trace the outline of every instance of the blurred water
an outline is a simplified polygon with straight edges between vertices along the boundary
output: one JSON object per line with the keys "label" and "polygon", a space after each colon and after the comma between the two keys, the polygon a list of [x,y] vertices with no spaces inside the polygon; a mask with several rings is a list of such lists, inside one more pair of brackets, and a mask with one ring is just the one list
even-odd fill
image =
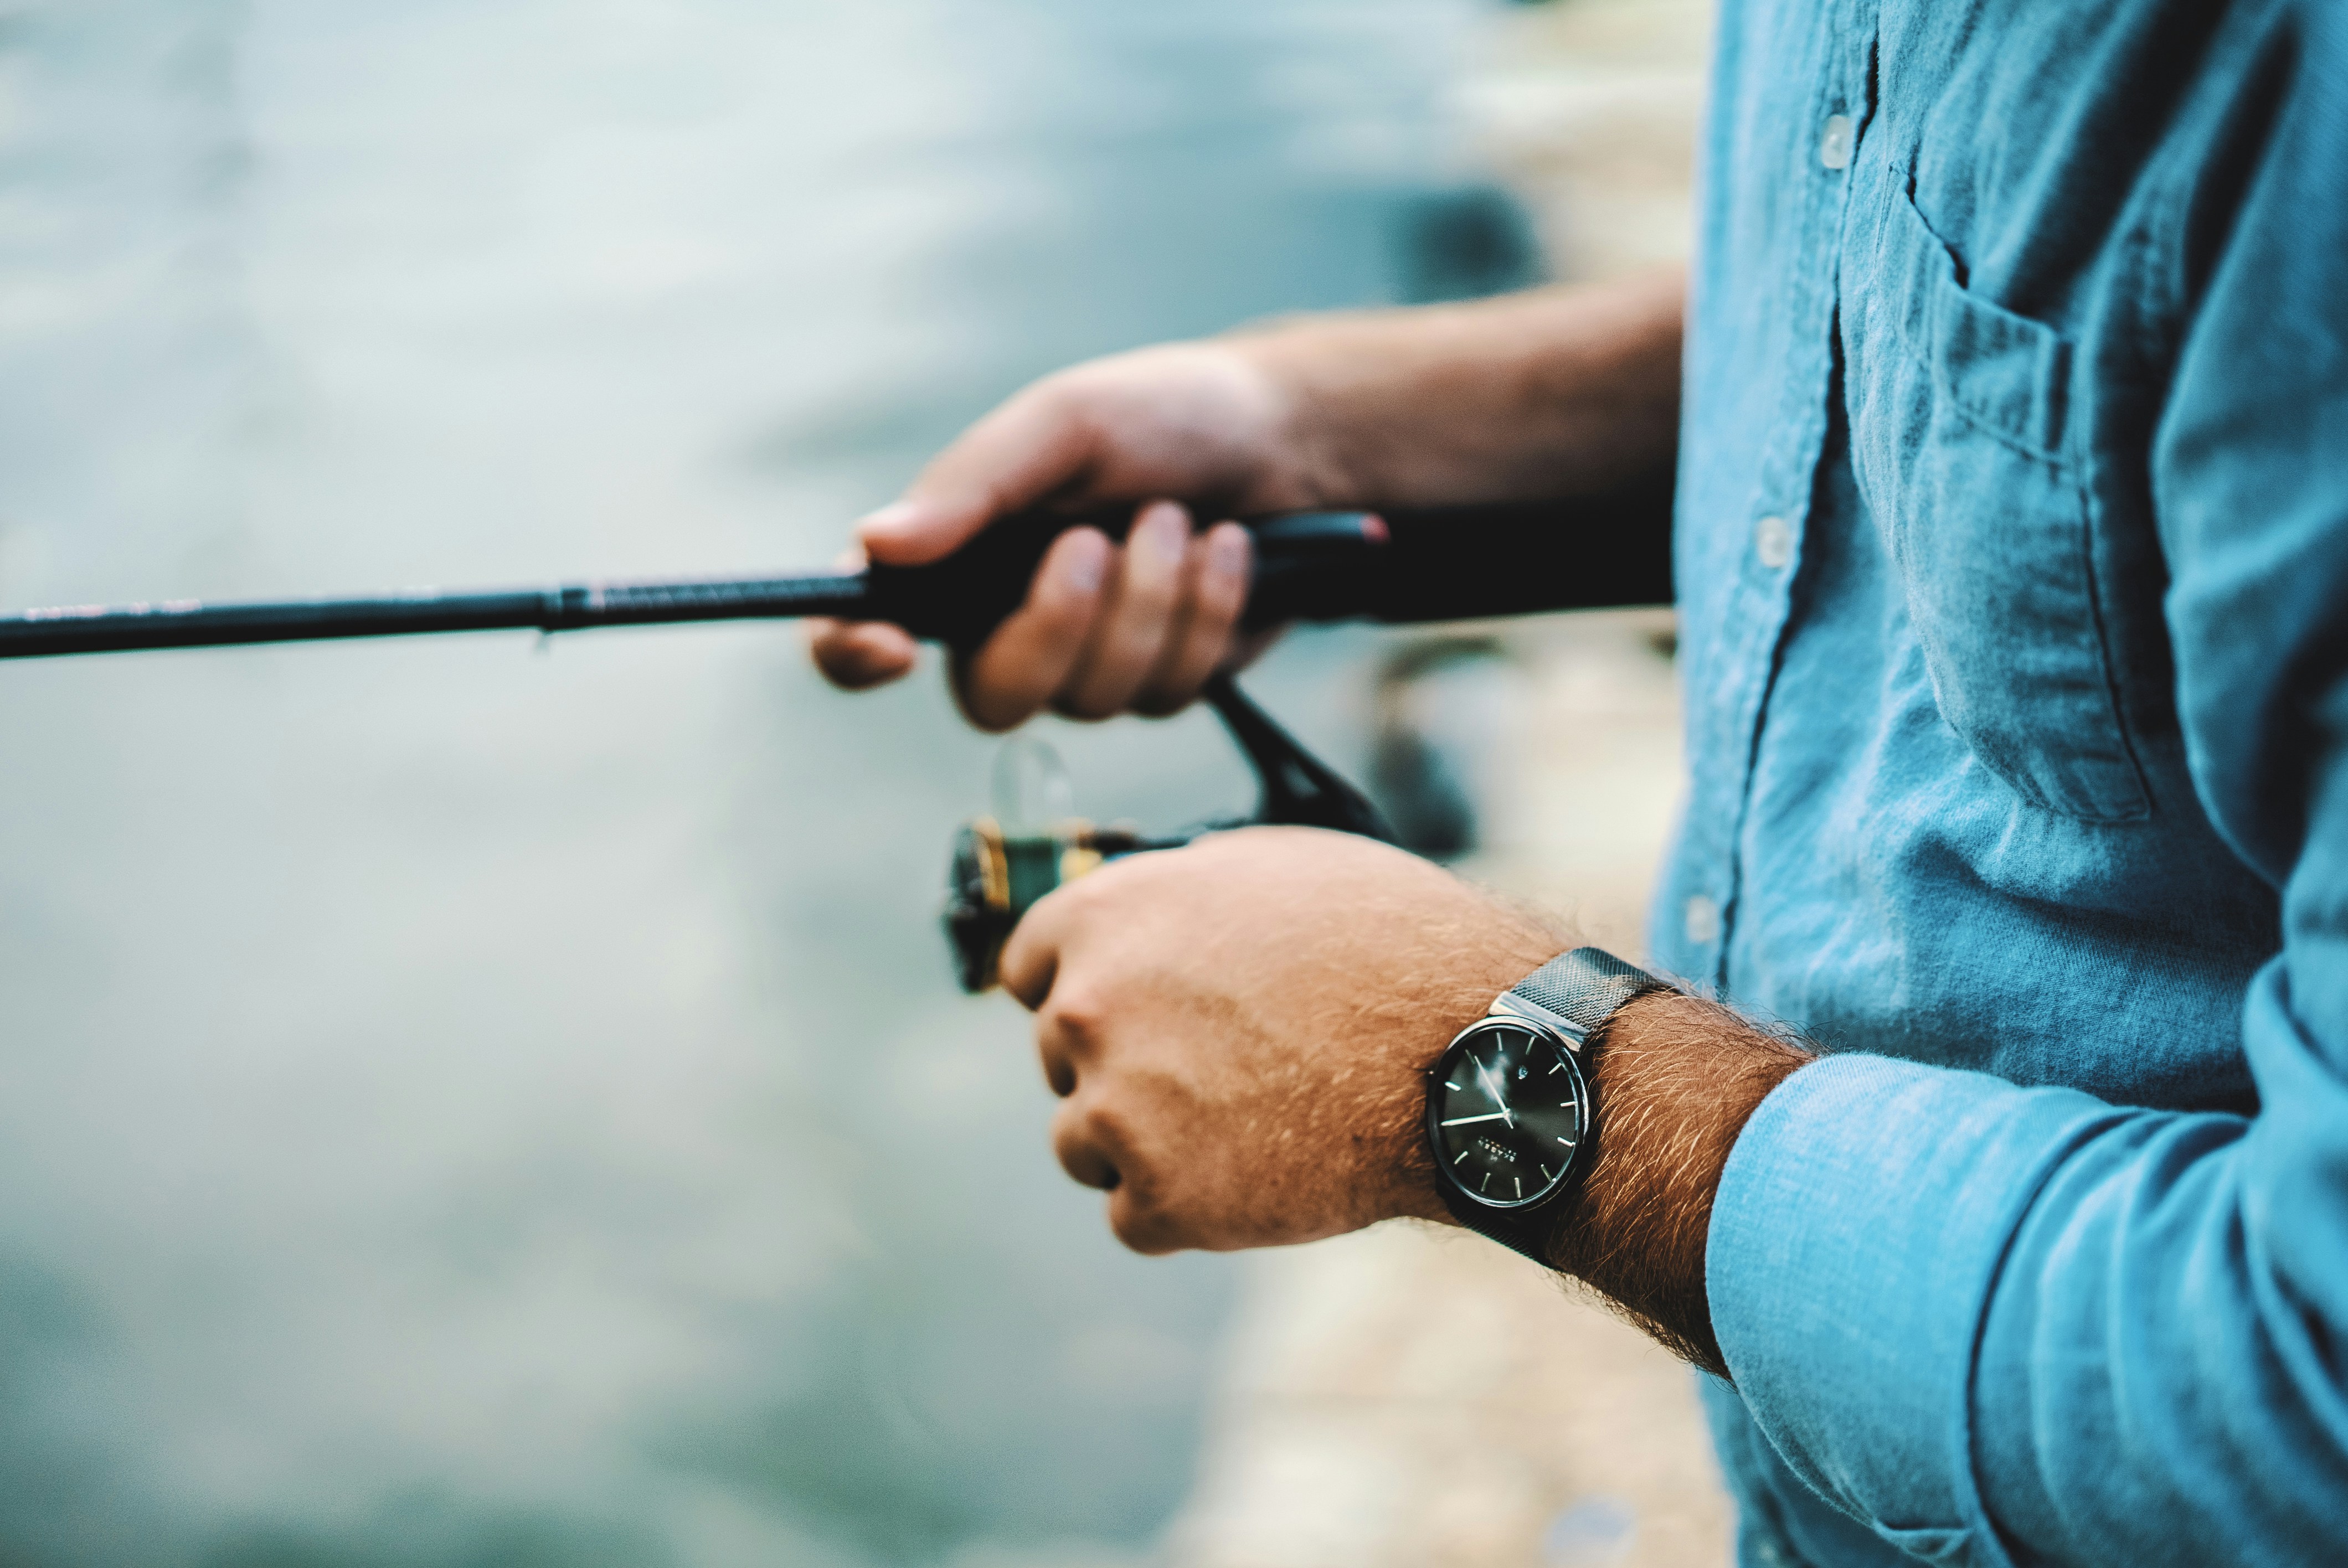
{"label": "blurred water", "polygon": [[[611,633],[539,651],[515,638],[87,661],[0,673],[0,1562],[30,1564],[375,1565],[1113,1562],[1141,1551],[1182,1492],[1230,1276],[1218,1259],[1125,1257],[1049,1160],[1043,1095],[1015,1009],[954,995],[932,920],[949,827],[982,802],[990,748],[957,727],[932,679],[854,702],[821,690],[782,630]],[[1490,214],[1451,169],[1441,97],[1475,13],[1471,0],[42,0],[0,7],[0,602],[317,590],[816,562],[942,437],[1029,374],[1079,355],[1268,313],[1453,287]],[[1056,733],[1093,810],[1169,824],[1243,803],[1248,786],[1206,721]],[[1260,693],[1349,764],[1361,753],[1361,634],[1299,640],[1257,679]]]}

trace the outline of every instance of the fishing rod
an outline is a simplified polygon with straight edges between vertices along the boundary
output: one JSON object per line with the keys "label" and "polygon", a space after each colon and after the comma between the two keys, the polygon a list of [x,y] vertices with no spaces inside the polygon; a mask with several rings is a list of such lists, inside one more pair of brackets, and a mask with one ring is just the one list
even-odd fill
{"label": "fishing rod", "polygon": [[[456,591],[425,589],[363,597],[212,602],[190,599],[36,609],[0,615],[0,660],[508,630],[553,634],[605,627],[822,617],[890,621],[962,651],[976,648],[1023,600],[1046,549],[1066,529],[1089,525],[1122,538],[1133,521],[1131,507],[1081,513],[1033,510],[998,520],[939,562],[752,578],[594,580],[530,589]],[[1253,538],[1252,577],[1241,624],[1253,630],[1296,621],[1427,622],[1609,605],[1670,601],[1669,481],[1658,480],[1576,500],[1407,511],[1310,510],[1242,519]],[[944,921],[965,989],[991,987],[1002,946],[1025,909],[1055,887],[1122,856],[1179,845],[1228,821],[1154,838],[1125,825],[1097,827],[1065,810],[1044,814],[1003,808],[963,825],[954,845]],[[1262,796],[1252,822],[1326,827],[1392,841],[1394,835],[1370,801],[1254,705],[1225,674],[1202,691],[1257,774]]]}
{"label": "fishing rod", "polygon": [[[591,580],[530,588],[455,591],[421,588],[361,597],[212,602],[192,599],[32,609],[0,617],[0,659],[511,630],[553,634],[605,627],[819,617],[893,621],[918,636],[962,646],[977,643],[1019,603],[1045,551],[1062,530],[1086,522],[1123,534],[1128,519],[1115,516],[1068,517],[1032,513],[998,521],[959,551],[933,564],[747,578]],[[1347,575],[1373,558],[1387,535],[1384,519],[1365,512],[1310,512],[1260,518],[1251,523],[1257,557],[1249,608],[1258,620],[1326,619],[1352,609]]]}
{"label": "fishing rod", "polygon": [[[819,617],[892,621],[919,637],[973,649],[1021,603],[1044,553],[1064,530],[1091,525],[1121,538],[1132,521],[1130,508],[1086,513],[1027,512],[999,520],[936,563],[747,578],[597,580],[486,591],[418,589],[360,597],[216,602],[190,599],[31,609],[0,615],[0,660],[505,630],[562,633],[604,627]],[[1297,512],[1245,519],[1254,540],[1253,576],[1243,618],[1246,627],[1360,619],[1393,623],[1435,621],[1607,604],[1669,601],[1668,538],[1649,488],[1581,500],[1378,513],[1354,510]]]}

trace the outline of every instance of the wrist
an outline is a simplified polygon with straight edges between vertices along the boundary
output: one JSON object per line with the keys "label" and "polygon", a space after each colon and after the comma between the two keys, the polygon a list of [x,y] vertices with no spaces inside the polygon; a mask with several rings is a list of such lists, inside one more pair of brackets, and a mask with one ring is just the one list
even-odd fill
{"label": "wrist", "polygon": [[1430,1074],[1457,1036],[1490,1013],[1495,999],[1557,954],[1560,938],[1554,929],[1515,910],[1496,908],[1497,918],[1477,944],[1471,959],[1422,972],[1354,1020],[1354,1026],[1395,1042],[1380,1077],[1385,1087],[1374,1122],[1382,1159],[1375,1183],[1377,1210],[1368,1219],[1409,1217],[1452,1225],[1458,1224],[1444,1196],[1426,1124]]}
{"label": "wrist", "polygon": [[1590,1071],[1598,1119],[1595,1160],[1556,1221],[1550,1249],[1552,1264],[1599,1291],[1628,1317],[1684,1358],[1725,1375],[1710,1317],[1704,1269],[1710,1216],[1723,1171],[1745,1122],[1779,1082],[1815,1058],[1807,1050],[1756,1028],[1725,1008],[1679,991],[1649,992],[1622,1006],[1591,1039]]}
{"label": "wrist", "polygon": [[1277,507],[1302,509],[1365,504],[1376,482],[1347,458],[1354,444],[1346,432],[1351,410],[1340,389],[1375,368],[1364,364],[1348,372],[1345,362],[1361,357],[1355,314],[1303,317],[1241,329],[1216,340],[1253,380],[1267,411],[1269,467],[1262,488],[1278,497]]}
{"label": "wrist", "polygon": [[1667,466],[1676,445],[1684,276],[1673,268],[1612,283],[1540,290],[1474,302],[1290,319],[1222,338],[1275,387],[1284,411],[1284,462],[1313,505],[1413,507],[1597,493]]}

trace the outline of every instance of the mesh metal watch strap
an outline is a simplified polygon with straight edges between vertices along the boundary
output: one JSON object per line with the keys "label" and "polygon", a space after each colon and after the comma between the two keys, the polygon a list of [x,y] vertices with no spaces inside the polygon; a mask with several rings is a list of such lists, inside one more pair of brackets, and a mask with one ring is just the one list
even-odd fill
{"label": "mesh metal watch strap", "polygon": [[1596,947],[1582,947],[1556,957],[1510,989],[1511,992],[1570,1021],[1586,1032],[1595,1029],[1616,1009],[1641,992],[1657,988],[1660,982],[1634,966]]}

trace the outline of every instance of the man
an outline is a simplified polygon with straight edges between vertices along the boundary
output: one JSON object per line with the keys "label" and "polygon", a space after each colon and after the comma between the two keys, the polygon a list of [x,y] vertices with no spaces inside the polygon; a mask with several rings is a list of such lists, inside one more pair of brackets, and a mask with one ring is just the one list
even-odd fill
{"label": "man", "polygon": [[[2348,1562],[2348,6],[2293,0],[1732,0],[1724,7],[1693,277],[1279,328],[1081,365],[1026,390],[977,425],[861,532],[875,558],[919,561],[1035,500],[1187,499],[1210,517],[1296,507],[1455,502],[1591,491],[1676,456],[1676,570],[1692,771],[1685,819],[1657,905],[1653,955],[1689,991],[1622,986],[1558,1035],[1591,1075],[1598,1156],[1518,1244],[1591,1283],[1697,1364],[1752,1563]],[[1005,984],[1035,1015],[1064,1164],[1107,1193],[1117,1234],[1143,1251],[1301,1242],[1396,1214],[1478,1214],[1437,1177],[1423,1076],[1451,1040],[1566,945],[1518,912],[1400,853],[1331,835],[1259,829],[1121,864],[1045,900],[1005,954]],[[1086,530],[1057,542],[1021,611],[957,673],[969,716],[1001,729],[1047,705],[1083,717],[1178,708],[1234,649],[1247,539],[1158,500],[1121,548]],[[901,673],[912,647],[891,627],[823,632],[821,664],[849,686]],[[1516,1087],[1486,1081],[1487,1120],[1515,1129]],[[1795,1024],[1824,1054],[1785,1043],[1744,1015]]]}

